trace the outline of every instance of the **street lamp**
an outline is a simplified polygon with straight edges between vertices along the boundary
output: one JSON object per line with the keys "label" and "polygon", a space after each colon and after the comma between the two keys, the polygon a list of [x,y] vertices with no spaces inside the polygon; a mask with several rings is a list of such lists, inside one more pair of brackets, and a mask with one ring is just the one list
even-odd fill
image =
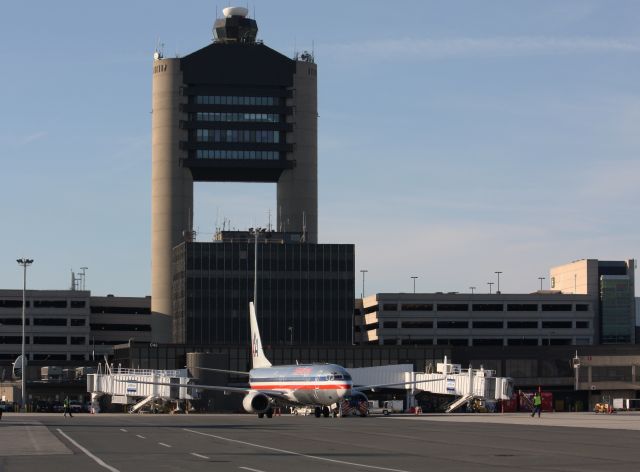
{"label": "street lamp", "polygon": [[497,275],[497,289],[496,293],[500,294],[500,274],[503,272],[501,271],[495,271],[495,272]]}
{"label": "street lamp", "polygon": [[362,298],[364,298],[365,288],[365,274],[369,271],[365,269],[360,270],[360,271],[362,274]]}
{"label": "street lamp", "polygon": [[493,282],[487,282],[487,285],[489,285],[489,292],[491,295],[492,291],[492,285],[495,283]]}
{"label": "street lamp", "polygon": [[417,276],[411,276],[411,279],[413,279],[413,292],[415,295],[416,291],[416,279],[420,277]]}
{"label": "street lamp", "polygon": [[540,291],[544,290],[543,289],[543,280],[547,279],[544,277],[538,277],[538,278],[540,281]]}
{"label": "street lamp", "polygon": [[471,291],[472,296],[474,294],[474,290],[477,288],[474,286],[470,286],[469,288]]}
{"label": "street lamp", "polygon": [[33,259],[22,258],[17,260],[18,264],[23,266],[23,292],[22,315],[22,347],[21,351],[22,367],[21,378],[22,400],[22,409],[26,414],[26,367],[27,365],[25,353],[25,329],[26,299],[26,275],[27,267],[33,263]]}
{"label": "street lamp", "polygon": [[290,336],[290,345],[294,344],[293,343],[293,326],[289,326],[288,328]]}

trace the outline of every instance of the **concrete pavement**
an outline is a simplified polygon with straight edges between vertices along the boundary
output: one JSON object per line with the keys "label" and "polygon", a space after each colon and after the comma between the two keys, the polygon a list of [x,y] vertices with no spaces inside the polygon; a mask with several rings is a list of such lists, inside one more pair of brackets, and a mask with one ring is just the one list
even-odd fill
{"label": "concrete pavement", "polygon": [[[79,415],[71,419],[56,415],[15,415],[5,415],[0,423],[0,471],[46,470],[132,472],[194,470],[279,472],[284,471],[400,471],[415,472],[431,469],[441,472],[466,470],[487,471],[514,469],[520,471],[627,471],[640,468],[640,433],[638,426],[640,415],[548,414],[539,419],[521,415],[425,415],[420,417],[402,416],[340,419],[290,416],[259,419],[251,415]],[[35,429],[47,431],[39,450],[46,455],[32,455],[36,448],[29,439]],[[23,442],[32,443],[21,455],[7,453]]]}

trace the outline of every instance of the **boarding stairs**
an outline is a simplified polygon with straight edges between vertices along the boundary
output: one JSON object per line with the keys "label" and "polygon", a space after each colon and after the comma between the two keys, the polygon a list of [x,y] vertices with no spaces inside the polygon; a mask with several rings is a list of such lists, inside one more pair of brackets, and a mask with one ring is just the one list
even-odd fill
{"label": "boarding stairs", "polygon": [[445,411],[446,413],[450,413],[456,410],[470,401],[474,399],[474,395],[472,394],[466,394],[457,399],[448,405]]}
{"label": "boarding stairs", "polygon": [[154,400],[158,398],[154,395],[150,395],[133,405],[129,411],[129,413],[134,413],[138,412],[141,408]]}
{"label": "boarding stairs", "polygon": [[526,395],[521,391],[519,391],[519,395],[524,401],[527,404],[531,411],[535,410],[535,406],[533,402],[532,397]]}

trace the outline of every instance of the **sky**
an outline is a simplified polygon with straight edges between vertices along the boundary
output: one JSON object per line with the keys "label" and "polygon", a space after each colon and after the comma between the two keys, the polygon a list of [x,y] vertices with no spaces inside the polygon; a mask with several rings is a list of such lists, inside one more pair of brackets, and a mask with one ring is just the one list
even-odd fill
{"label": "sky", "polygon": [[[558,0],[336,1],[254,0],[248,6],[259,27],[258,39],[291,58],[295,51],[313,50],[318,65],[319,149],[319,242],[354,244],[356,248],[356,295],[362,292],[361,270],[366,269],[365,292],[411,292],[415,275],[417,292],[486,291],[499,270],[502,293],[528,293],[549,285],[549,268],[579,259],[619,260],[640,257],[639,183],[640,167],[640,1]],[[216,12],[230,3],[195,0],[89,2],[82,0],[13,2],[4,2],[0,22],[0,155],[1,163],[0,288],[22,288],[22,270],[14,260],[23,256],[35,259],[27,275],[30,289],[67,289],[71,271],[87,266],[86,286],[95,295],[143,296],[150,294],[151,90],[153,51],[160,42],[166,57],[183,56],[210,44]],[[198,184],[196,190],[194,225],[199,241],[210,240],[217,221],[226,217],[238,229],[267,224],[269,212],[276,215],[276,184]]]}

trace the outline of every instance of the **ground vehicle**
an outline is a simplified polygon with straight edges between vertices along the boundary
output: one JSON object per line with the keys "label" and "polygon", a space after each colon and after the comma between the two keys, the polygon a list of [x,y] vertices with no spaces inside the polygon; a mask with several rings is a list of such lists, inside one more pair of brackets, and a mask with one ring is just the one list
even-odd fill
{"label": "ground vehicle", "polygon": [[71,400],[69,403],[70,407],[70,411],[73,413],[78,413],[83,412],[83,407],[82,403],[76,400]]}
{"label": "ground vehicle", "polygon": [[63,402],[55,401],[51,403],[51,410],[56,413],[61,413],[64,411],[64,407],[62,403]]}
{"label": "ground vehicle", "polygon": [[392,413],[398,413],[403,412],[403,400],[393,400],[383,401],[381,405],[378,401],[372,399],[369,403],[369,413],[380,413],[386,416]]}
{"label": "ground vehicle", "polygon": [[42,400],[38,400],[34,405],[34,410],[32,411],[39,412],[51,412],[52,410],[52,406],[49,402]]}

